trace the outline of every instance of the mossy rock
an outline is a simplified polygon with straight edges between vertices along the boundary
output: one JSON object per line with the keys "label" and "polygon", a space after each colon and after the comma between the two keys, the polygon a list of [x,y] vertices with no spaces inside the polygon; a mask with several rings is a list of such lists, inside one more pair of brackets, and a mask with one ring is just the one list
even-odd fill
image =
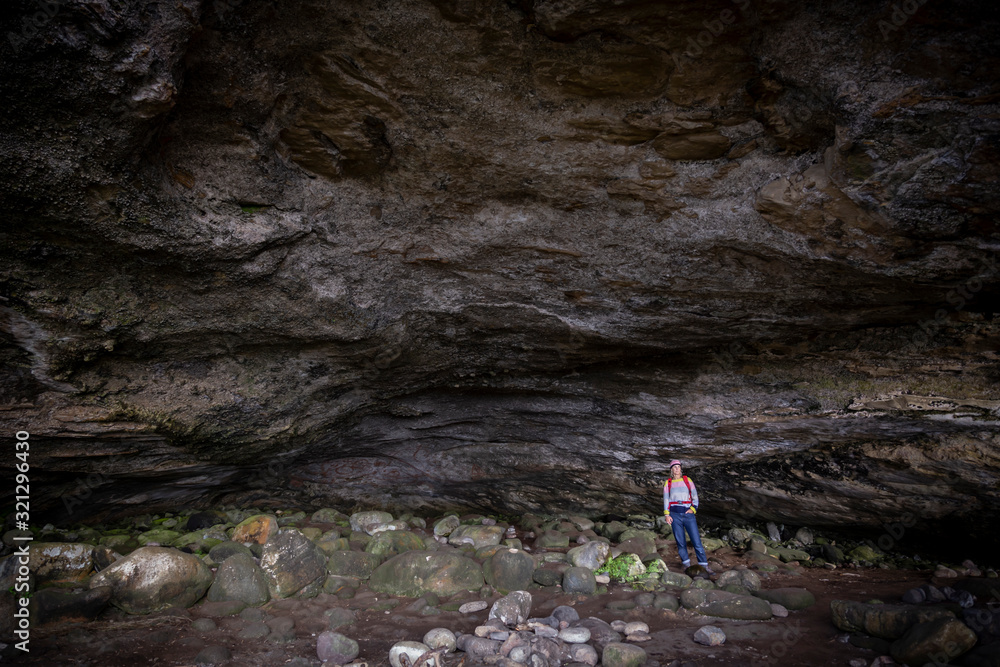
{"label": "mossy rock", "polygon": [[634,581],[646,574],[647,569],[638,555],[631,553],[623,553],[609,561],[596,571],[598,573],[606,573],[610,576],[612,580],[622,582]]}
{"label": "mossy rock", "polygon": [[170,546],[181,535],[176,531],[158,528],[141,533],[136,540],[143,545],[148,545],[152,544],[162,546]]}
{"label": "mossy rock", "polygon": [[454,552],[409,551],[391,558],[375,569],[369,580],[369,586],[373,591],[411,597],[418,597],[428,592],[433,592],[443,597],[454,595],[463,591],[476,591],[482,589],[485,582],[481,566],[471,559]]}
{"label": "mossy rock", "polygon": [[871,547],[866,545],[861,545],[851,550],[848,554],[848,558],[852,561],[857,562],[865,562],[876,563],[880,561],[884,558],[884,554],[880,553]]}
{"label": "mossy rock", "polygon": [[683,573],[667,571],[661,575],[661,581],[664,585],[679,588],[688,588],[693,582],[692,578]]}
{"label": "mossy rock", "polygon": [[329,555],[326,567],[328,574],[347,577],[356,577],[360,579],[367,579],[384,560],[380,555],[365,552],[349,551],[338,551]]}
{"label": "mossy rock", "polygon": [[787,588],[769,589],[764,589],[754,592],[755,595],[769,602],[779,604],[790,610],[800,610],[805,609],[815,604],[816,600],[815,596],[807,589],[786,587]]}
{"label": "mossy rock", "polygon": [[394,530],[377,533],[365,547],[366,552],[379,556],[386,557],[396,555],[407,551],[424,549],[424,543],[421,537],[409,531]]}

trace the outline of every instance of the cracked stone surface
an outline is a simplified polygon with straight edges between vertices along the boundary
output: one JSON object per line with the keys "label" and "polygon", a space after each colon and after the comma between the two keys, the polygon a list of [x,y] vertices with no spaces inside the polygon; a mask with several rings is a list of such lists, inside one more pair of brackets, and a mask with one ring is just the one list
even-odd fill
{"label": "cracked stone surface", "polygon": [[910,15],[870,3],[529,0],[509,3],[456,0],[118,3],[54,4],[41,14],[33,2],[14,0],[0,10],[11,32],[0,46],[0,188],[6,208],[0,226],[0,416],[6,433],[31,432],[34,509],[70,520],[180,505],[246,501],[538,512],[555,505],[581,512],[656,510],[667,461],[679,456],[704,491],[706,517],[734,515],[800,525],[870,529],[918,515],[913,535],[945,516],[985,546],[998,545],[988,526],[1000,519],[998,236],[998,8],[987,2],[928,2]]}

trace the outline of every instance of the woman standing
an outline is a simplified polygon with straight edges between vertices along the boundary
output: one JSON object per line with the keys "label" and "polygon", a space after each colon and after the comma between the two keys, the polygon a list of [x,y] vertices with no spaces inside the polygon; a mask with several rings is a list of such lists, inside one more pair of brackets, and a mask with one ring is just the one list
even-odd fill
{"label": "woman standing", "polygon": [[679,555],[685,568],[690,567],[690,560],[685,532],[690,536],[699,565],[709,574],[713,574],[708,565],[706,553],[700,539],[696,518],[696,513],[699,502],[695,483],[683,474],[680,460],[673,460],[670,464],[670,478],[665,481],[663,490],[664,504],[664,513],[667,523],[671,526],[677,545]]}

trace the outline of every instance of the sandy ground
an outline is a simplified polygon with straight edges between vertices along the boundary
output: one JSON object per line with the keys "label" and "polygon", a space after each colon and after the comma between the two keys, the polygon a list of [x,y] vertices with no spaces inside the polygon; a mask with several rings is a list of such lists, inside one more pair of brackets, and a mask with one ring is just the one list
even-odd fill
{"label": "sandy ground", "polygon": [[[487,618],[488,610],[466,615],[451,611],[428,617],[407,608],[413,601],[404,597],[390,612],[371,608],[393,598],[371,592],[364,585],[354,598],[345,600],[324,593],[315,598],[272,601],[263,608],[269,618],[288,616],[295,620],[295,640],[277,643],[270,639],[241,639],[237,635],[248,623],[239,617],[216,619],[217,630],[199,633],[190,626],[199,615],[199,606],[147,617],[130,617],[110,608],[95,622],[34,630],[30,655],[16,661],[23,665],[99,665],[107,667],[142,665],[195,665],[195,657],[204,646],[221,645],[232,651],[230,665],[271,667],[285,664],[297,656],[316,660],[316,635],[327,629],[325,611],[338,606],[356,610],[356,624],[338,630],[360,642],[360,658],[371,667],[388,665],[388,649],[399,640],[420,641],[428,629],[445,626],[455,632],[471,632]],[[708,665],[807,667],[822,665],[847,665],[852,658],[863,658],[869,663],[878,655],[838,640],[842,634],[830,622],[830,601],[836,599],[897,601],[907,589],[929,581],[930,572],[871,569],[801,569],[799,573],[772,574],[763,580],[765,589],[786,586],[805,587],[817,597],[816,605],[767,622],[746,622],[711,619],[710,623],[722,628],[729,638],[723,646],[705,647],[692,641],[693,632],[708,619],[687,613],[643,608],[626,611],[607,610],[608,601],[635,597],[636,591],[614,583],[606,596],[564,595],[558,587],[533,590],[533,616],[544,616],[557,605],[574,605],[582,617],[594,616],[610,622],[616,619],[645,621],[650,627],[651,640],[641,644],[653,665]],[[729,553],[716,557],[727,569],[743,561],[739,555]],[[462,654],[453,654],[445,661],[446,667],[458,666]],[[479,599],[473,592],[460,599]]]}

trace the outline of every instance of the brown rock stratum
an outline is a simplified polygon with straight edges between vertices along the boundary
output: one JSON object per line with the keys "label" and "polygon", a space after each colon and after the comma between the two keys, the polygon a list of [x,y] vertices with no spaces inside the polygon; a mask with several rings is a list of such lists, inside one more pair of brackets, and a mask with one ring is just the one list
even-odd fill
{"label": "brown rock stratum", "polygon": [[1000,209],[1000,11],[990,2],[736,2],[386,0],[42,3],[16,0],[0,9],[7,32],[0,49],[0,189],[3,193],[0,364],[4,436],[30,431],[33,511],[65,520],[188,504],[268,501],[515,512],[560,507],[588,513],[656,509],[667,461],[680,457],[701,485],[707,515],[733,514],[793,524],[883,531],[885,523],[905,521],[912,536],[944,519],[985,549],[1000,545],[989,527],[1000,521],[1000,336],[997,214]]}

